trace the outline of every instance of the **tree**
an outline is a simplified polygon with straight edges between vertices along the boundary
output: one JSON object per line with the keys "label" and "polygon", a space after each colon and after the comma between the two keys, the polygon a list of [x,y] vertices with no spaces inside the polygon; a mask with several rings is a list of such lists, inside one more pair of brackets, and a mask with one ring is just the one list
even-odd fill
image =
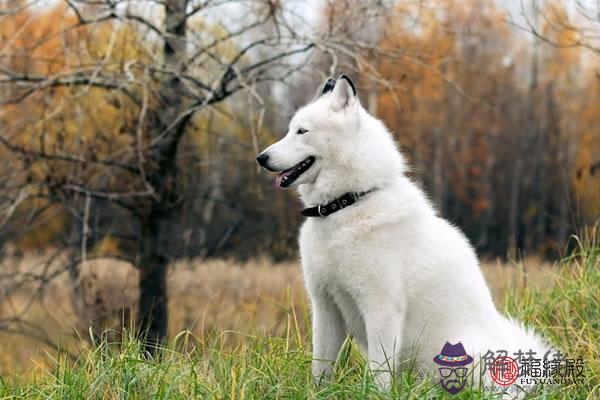
{"label": "tree", "polygon": [[[442,214],[460,226],[484,255],[513,256],[530,252],[552,257],[560,254],[568,237],[580,225],[582,211],[572,200],[575,187],[570,178],[574,177],[581,137],[598,118],[588,112],[598,100],[586,77],[593,71],[581,57],[581,49],[576,47],[556,48],[526,37],[506,23],[508,15],[493,2],[448,2],[436,2],[436,7],[419,6],[412,12],[421,16],[412,26],[398,19],[387,22],[382,48],[402,49],[403,55],[396,60],[380,60],[379,73],[391,82],[396,77],[396,86],[379,94],[378,113],[396,135],[416,173]],[[558,41],[560,37],[569,37],[569,32],[558,32],[547,40]],[[400,3],[404,14],[410,16],[411,4]],[[590,211],[589,200],[580,204]]]}
{"label": "tree", "polygon": [[3,131],[0,138],[3,153],[25,170],[25,175],[15,174],[5,184],[3,202],[4,217],[13,232],[21,221],[35,220],[47,210],[53,210],[63,217],[64,224],[56,229],[70,231],[57,243],[71,249],[70,271],[76,283],[79,264],[93,257],[106,255],[87,251],[89,246],[112,234],[124,243],[122,253],[108,255],[126,259],[140,269],[138,325],[150,348],[165,338],[167,326],[167,301],[166,274],[173,242],[178,240],[175,216],[182,205],[181,171],[178,161],[182,141],[199,126],[198,112],[213,109],[220,103],[239,92],[255,93],[262,82],[283,82],[296,70],[303,67],[307,56],[316,49],[326,50],[334,41],[338,49],[344,47],[335,37],[316,33],[298,23],[298,18],[277,1],[259,0],[240,3],[225,1],[168,0],[146,6],[134,1],[107,1],[89,2],[69,0],[52,8],[34,8],[25,1],[4,2],[0,11],[3,42],[0,63],[1,103],[4,107],[0,114]]}
{"label": "tree", "polygon": [[[521,8],[521,20],[510,19],[510,23],[517,28],[529,34],[548,48],[553,56],[549,61],[552,68],[553,77],[570,78],[567,87],[572,89],[576,82],[583,82],[582,101],[575,107],[568,107],[568,112],[576,116],[578,135],[577,134],[578,146],[571,150],[577,154],[576,166],[569,179],[573,184],[576,200],[584,215],[585,222],[591,226],[597,223],[600,217],[600,211],[598,207],[598,190],[600,179],[596,171],[600,162],[598,155],[598,144],[600,140],[600,132],[597,128],[600,109],[598,109],[598,90],[600,79],[600,45],[597,38],[600,33],[600,2],[572,1],[568,5],[552,0],[547,0],[542,2],[531,2],[531,12],[523,4]],[[590,68],[576,71],[576,75],[568,70],[581,58]],[[562,92],[561,96],[571,94]]]}

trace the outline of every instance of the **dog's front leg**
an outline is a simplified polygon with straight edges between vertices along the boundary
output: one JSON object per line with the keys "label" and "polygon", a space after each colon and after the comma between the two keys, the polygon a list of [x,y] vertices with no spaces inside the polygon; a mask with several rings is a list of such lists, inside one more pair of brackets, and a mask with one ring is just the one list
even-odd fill
{"label": "dog's front leg", "polygon": [[328,378],[331,373],[334,363],[337,357],[346,335],[341,315],[337,307],[331,298],[324,293],[311,293],[313,312],[313,353],[312,372],[316,383],[319,383]]}
{"label": "dog's front leg", "polygon": [[385,304],[378,304],[373,306],[371,310],[365,314],[365,318],[367,334],[369,364],[378,385],[385,389],[390,388],[393,374],[398,372],[399,368],[399,355],[401,348],[401,338],[404,313],[397,307]]}

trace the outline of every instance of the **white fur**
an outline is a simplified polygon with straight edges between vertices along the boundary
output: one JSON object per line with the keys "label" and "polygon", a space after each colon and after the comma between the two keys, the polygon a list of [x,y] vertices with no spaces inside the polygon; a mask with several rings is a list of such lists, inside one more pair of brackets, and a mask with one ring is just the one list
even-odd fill
{"label": "white fur", "polygon": [[[494,305],[472,246],[460,230],[438,215],[421,189],[405,175],[404,161],[391,135],[382,122],[367,113],[344,80],[339,79],[333,92],[325,94],[298,111],[291,121],[288,134],[263,152],[269,155],[269,168],[280,170],[289,168],[311,155],[316,157],[315,164],[292,185],[297,187],[306,206],[326,203],[347,192],[378,188],[353,205],[323,218],[308,218],[300,230],[300,248],[304,275],[313,310],[313,374],[317,380],[329,374],[346,335],[351,335],[364,351],[382,386],[389,386],[393,371],[399,371],[404,360],[412,360],[420,370],[436,372],[432,358],[438,354],[445,342],[462,342],[468,353],[476,358],[489,350],[528,351],[531,347],[542,357],[547,347],[538,337],[500,315]],[[301,127],[309,131],[301,136],[295,132]]]}

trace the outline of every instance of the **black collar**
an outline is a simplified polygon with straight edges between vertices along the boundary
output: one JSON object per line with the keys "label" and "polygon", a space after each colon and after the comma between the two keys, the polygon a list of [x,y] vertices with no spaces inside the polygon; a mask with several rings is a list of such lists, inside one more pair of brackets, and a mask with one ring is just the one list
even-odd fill
{"label": "black collar", "polygon": [[346,193],[340,197],[326,204],[308,208],[302,210],[301,215],[308,217],[325,217],[338,211],[355,203],[363,197],[369,193],[374,192],[375,188],[369,190],[360,192],[350,192]]}

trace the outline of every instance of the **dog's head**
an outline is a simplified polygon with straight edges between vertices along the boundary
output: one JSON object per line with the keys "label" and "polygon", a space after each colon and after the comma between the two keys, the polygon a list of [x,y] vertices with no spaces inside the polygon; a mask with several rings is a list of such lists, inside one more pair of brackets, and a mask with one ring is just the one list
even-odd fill
{"label": "dog's head", "polygon": [[[311,191],[316,188],[326,197],[342,194],[346,191],[357,190],[366,190],[380,178],[391,165],[381,166],[386,150],[377,149],[382,141],[392,140],[382,123],[369,115],[361,106],[354,83],[347,75],[341,75],[337,80],[329,79],[323,84],[317,98],[296,112],[290,123],[285,137],[270,146],[258,155],[257,160],[261,166],[278,174],[275,183],[277,188],[287,188],[300,186],[302,192]],[[398,154],[392,141],[392,152]]]}
{"label": "dog's head", "polygon": [[286,188],[315,182],[323,165],[329,154],[334,141],[338,141],[336,137],[341,133],[354,131],[357,123],[357,114],[358,101],[354,84],[347,76],[343,75],[336,81],[329,78],[323,86],[318,97],[312,102],[300,109],[291,120],[288,131],[284,138],[270,146],[257,156],[258,163],[270,171],[279,172],[276,181],[277,188]]}

